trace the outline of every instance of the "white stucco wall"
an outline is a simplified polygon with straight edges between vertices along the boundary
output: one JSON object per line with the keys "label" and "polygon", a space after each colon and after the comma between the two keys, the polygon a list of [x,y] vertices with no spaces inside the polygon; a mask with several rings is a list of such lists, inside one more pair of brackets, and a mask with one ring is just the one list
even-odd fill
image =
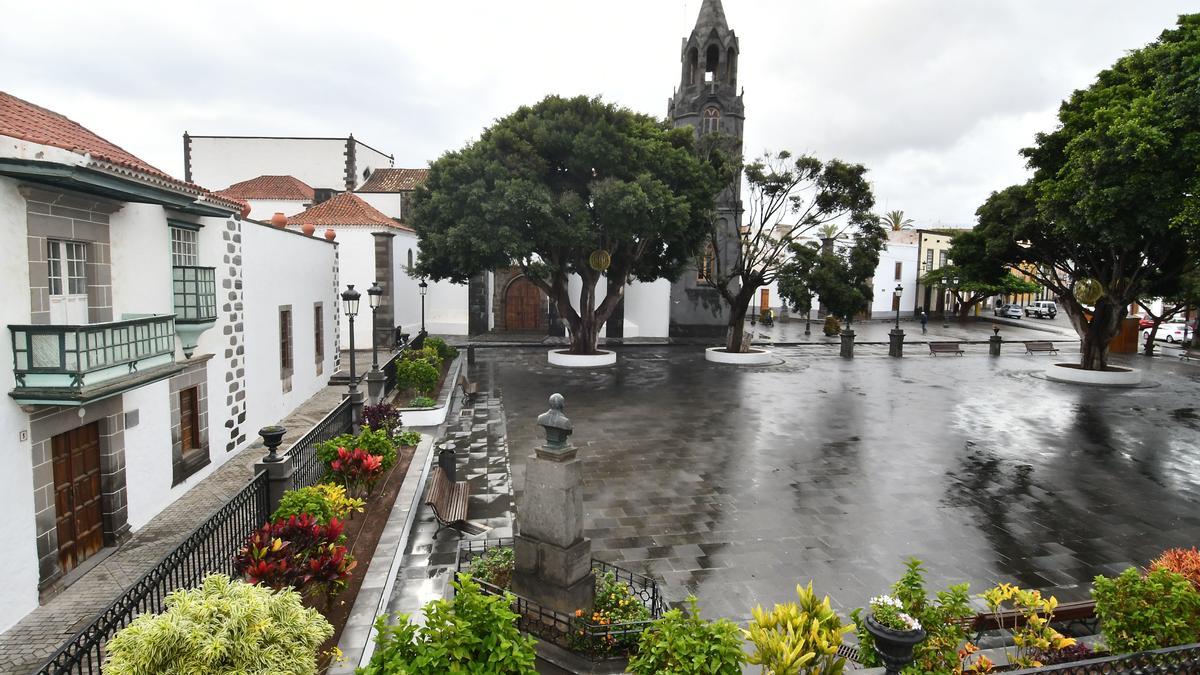
{"label": "white stucco wall", "polygon": [[[0,569],[4,570],[5,582],[0,585],[0,631],[5,630],[38,605],[38,577],[31,452],[28,417],[10,397],[2,396],[0,402],[0,435],[5,450],[0,455],[0,508],[5,515],[6,544],[0,548]],[[0,235],[8,242],[21,242],[21,246],[12,246],[0,259],[0,292],[5,298],[24,298],[24,301],[0,302],[0,325],[28,324],[30,320],[28,254],[24,242],[27,235],[24,198],[18,193],[15,181],[0,176]],[[9,393],[15,386],[11,339],[0,339],[0,391]]]}
{"label": "white stucco wall", "polygon": [[129,526],[135,531],[144,526],[150,519],[185,491],[172,489],[172,449],[169,381],[162,380],[122,394],[122,404],[125,412],[138,411],[138,425],[125,428],[124,435]]}
{"label": "white stucco wall", "polygon": [[393,159],[387,155],[355,139],[355,160],[356,178],[355,187],[361,186],[365,181],[364,171],[369,169],[371,173],[380,168],[393,168]]}
{"label": "white stucco wall", "polygon": [[[918,267],[917,246],[890,242],[882,250],[874,278],[874,295],[872,303],[872,315],[876,318],[885,318],[893,314],[892,305],[895,287],[899,283],[903,288],[900,305],[902,316],[911,316],[917,297],[917,273]],[[900,281],[895,278],[895,265],[898,261],[902,265]]]}
{"label": "white stucco wall", "polygon": [[306,210],[308,202],[301,200],[270,200],[248,199],[247,202],[251,207],[249,218],[257,220],[269,221],[276,211],[282,213],[286,216],[294,216]]}
{"label": "white stucco wall", "polygon": [[[247,418],[243,425],[249,436],[260,427],[277,422],[324,386],[333,372],[334,344],[334,303],[338,301],[333,292],[335,246],[318,237],[307,237],[288,230],[280,230],[248,221],[243,226],[243,283],[245,318],[245,365],[247,404]],[[281,384],[279,349],[279,308],[282,304],[292,306],[293,370],[291,392],[284,392]],[[313,305],[318,301],[323,303],[325,356],[321,375],[316,373],[313,316]]]}
{"label": "white stucco wall", "polygon": [[670,304],[670,293],[671,283],[663,278],[650,283],[634,282],[628,285],[625,291],[624,330],[625,337],[667,337],[669,333]]}
{"label": "white stucco wall", "polygon": [[291,175],[316,188],[345,189],[346,151],[347,140],[343,138],[260,138],[202,137],[192,136],[190,140],[191,178],[194,183],[213,189],[220,189],[236,183],[263,175]]}
{"label": "white stucco wall", "polygon": [[172,271],[170,234],[163,207],[155,205],[129,203],[111,216],[109,232],[111,248],[113,299],[113,320],[119,320],[126,315],[173,314]]}
{"label": "white stucco wall", "polygon": [[[367,290],[376,279],[373,229],[360,227],[336,227],[336,241],[339,245],[340,269],[339,293],[352,283],[361,296],[359,313],[355,320],[355,348],[370,347],[369,335],[371,323],[367,294]],[[340,316],[342,343],[343,349],[349,349],[349,318],[342,312]],[[323,236],[323,232],[319,232],[314,236]]]}
{"label": "white stucco wall", "polygon": [[391,218],[401,218],[401,193],[393,192],[356,192],[355,194],[372,206],[380,211],[385,215]]}
{"label": "white stucco wall", "polygon": [[[421,298],[419,292],[420,278],[409,275],[408,264],[410,251],[415,262],[418,256],[418,247],[415,233],[397,230],[394,240],[395,281],[396,285],[395,310],[396,323],[412,336],[420,330],[421,318]],[[447,335],[466,335],[468,327],[468,286],[464,284],[453,284],[446,281],[430,282],[425,299],[425,326],[428,333]]]}

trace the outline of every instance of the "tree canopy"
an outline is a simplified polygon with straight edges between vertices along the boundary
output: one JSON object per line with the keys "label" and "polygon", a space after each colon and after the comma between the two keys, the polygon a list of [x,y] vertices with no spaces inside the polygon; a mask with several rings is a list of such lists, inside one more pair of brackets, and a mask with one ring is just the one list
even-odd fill
{"label": "tree canopy", "polygon": [[[715,196],[722,186],[715,166],[698,158],[691,128],[671,129],[666,123],[595,98],[550,96],[534,106],[523,106],[484,131],[478,140],[459,150],[448,152],[432,164],[426,184],[415,193],[412,222],[420,241],[417,274],[460,282],[486,270],[515,266],[551,298],[570,327],[573,353],[593,353],[599,328],[616,307],[629,280],[675,279],[694,257],[707,236]],[[569,275],[578,275],[583,283],[575,307],[568,293]],[[596,284],[606,278],[606,297],[597,302]],[[591,256],[596,251],[607,252],[608,266],[592,266],[606,256]]]}
{"label": "tree canopy", "polygon": [[958,281],[949,288],[958,305],[958,315],[964,318],[978,302],[995,295],[1012,295],[1037,292],[1041,289],[1039,285],[1020,276],[998,259],[989,253],[987,239],[981,231],[962,230],[955,232],[947,253],[949,258],[956,263],[932,270],[920,278],[920,283],[928,287],[944,284],[948,278]]}
{"label": "tree canopy", "polygon": [[874,222],[861,224],[851,245],[840,247],[834,246],[818,249],[813,243],[795,242],[790,246],[792,255],[788,263],[781,268],[778,284],[780,294],[795,310],[806,312],[810,309],[813,296],[818,296],[830,315],[843,317],[848,325],[855,315],[869,308],[873,294],[871,280],[879,263],[880,253],[888,239],[883,225]]}
{"label": "tree canopy", "polygon": [[[1200,238],[1200,118],[1196,103],[1200,98],[1200,15],[1186,15],[1150,45],[1129,53],[1101,74],[1090,88],[1076,91],[1060,108],[1058,129],[1037,135],[1034,146],[1022,151],[1035,173],[1030,181],[992,194],[977,212],[985,252],[1012,267],[1020,267],[1057,295],[1083,341],[1081,366],[1090,370],[1107,367],[1107,344],[1115,336],[1130,304],[1142,297],[1168,295],[1180,277],[1194,269]],[[1076,282],[1093,279],[1102,291],[1088,314],[1073,293]]]}

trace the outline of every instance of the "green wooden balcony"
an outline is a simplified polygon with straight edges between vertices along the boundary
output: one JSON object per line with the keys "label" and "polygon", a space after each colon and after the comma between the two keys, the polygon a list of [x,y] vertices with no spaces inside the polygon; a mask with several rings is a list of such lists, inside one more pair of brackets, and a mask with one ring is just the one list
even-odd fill
{"label": "green wooden balcony", "polygon": [[185,356],[190,358],[197,345],[199,336],[214,325],[217,317],[215,267],[184,266],[173,266],[173,280],[174,308],[176,315],[176,326]]}
{"label": "green wooden balcony", "polygon": [[16,386],[9,396],[23,405],[80,405],[114,395],[171,376],[183,368],[175,364],[175,315],[155,315],[113,322],[81,325],[10,325]]}

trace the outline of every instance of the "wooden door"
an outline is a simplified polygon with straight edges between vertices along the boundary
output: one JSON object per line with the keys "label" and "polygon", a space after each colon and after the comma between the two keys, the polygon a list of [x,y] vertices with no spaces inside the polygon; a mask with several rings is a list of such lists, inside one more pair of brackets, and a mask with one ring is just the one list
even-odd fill
{"label": "wooden door", "polygon": [[49,306],[51,323],[58,325],[79,325],[88,323],[88,304],[85,273],[86,251],[84,244],[70,241],[48,240],[47,245],[47,265],[49,289]]}
{"label": "wooden door", "polygon": [[541,326],[541,318],[544,312],[543,308],[542,293],[531,281],[522,276],[513,281],[509,286],[506,292],[505,307],[505,328],[509,331],[537,331]]}
{"label": "wooden door", "polygon": [[60,567],[63,572],[69,571],[99,550],[103,545],[99,431],[97,422],[52,437],[52,443],[57,535]]}
{"label": "wooden door", "polygon": [[193,387],[179,391],[180,405],[181,448],[184,454],[200,447],[198,404],[197,388]]}
{"label": "wooden door", "polygon": [[762,288],[760,291],[760,315],[770,309],[770,288]]}

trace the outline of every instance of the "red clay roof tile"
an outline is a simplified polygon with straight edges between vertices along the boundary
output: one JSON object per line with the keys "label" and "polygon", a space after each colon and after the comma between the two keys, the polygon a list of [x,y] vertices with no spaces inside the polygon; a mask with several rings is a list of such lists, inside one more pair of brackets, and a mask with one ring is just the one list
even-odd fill
{"label": "red clay roof tile", "polygon": [[428,169],[381,168],[375,170],[357,191],[364,192],[398,192],[414,190],[417,186],[424,183],[428,174]]}
{"label": "red clay roof tile", "polygon": [[237,199],[290,200],[309,201],[314,200],[314,189],[302,181],[290,175],[263,175],[252,179],[234,184],[215,193],[227,197]]}
{"label": "red clay roof tile", "polygon": [[301,225],[309,223],[319,227],[329,227],[347,225],[382,226],[411,231],[411,229],[388,217],[353,193],[346,192],[336,195],[330,199],[315,205],[303,212],[288,218],[288,225]]}

